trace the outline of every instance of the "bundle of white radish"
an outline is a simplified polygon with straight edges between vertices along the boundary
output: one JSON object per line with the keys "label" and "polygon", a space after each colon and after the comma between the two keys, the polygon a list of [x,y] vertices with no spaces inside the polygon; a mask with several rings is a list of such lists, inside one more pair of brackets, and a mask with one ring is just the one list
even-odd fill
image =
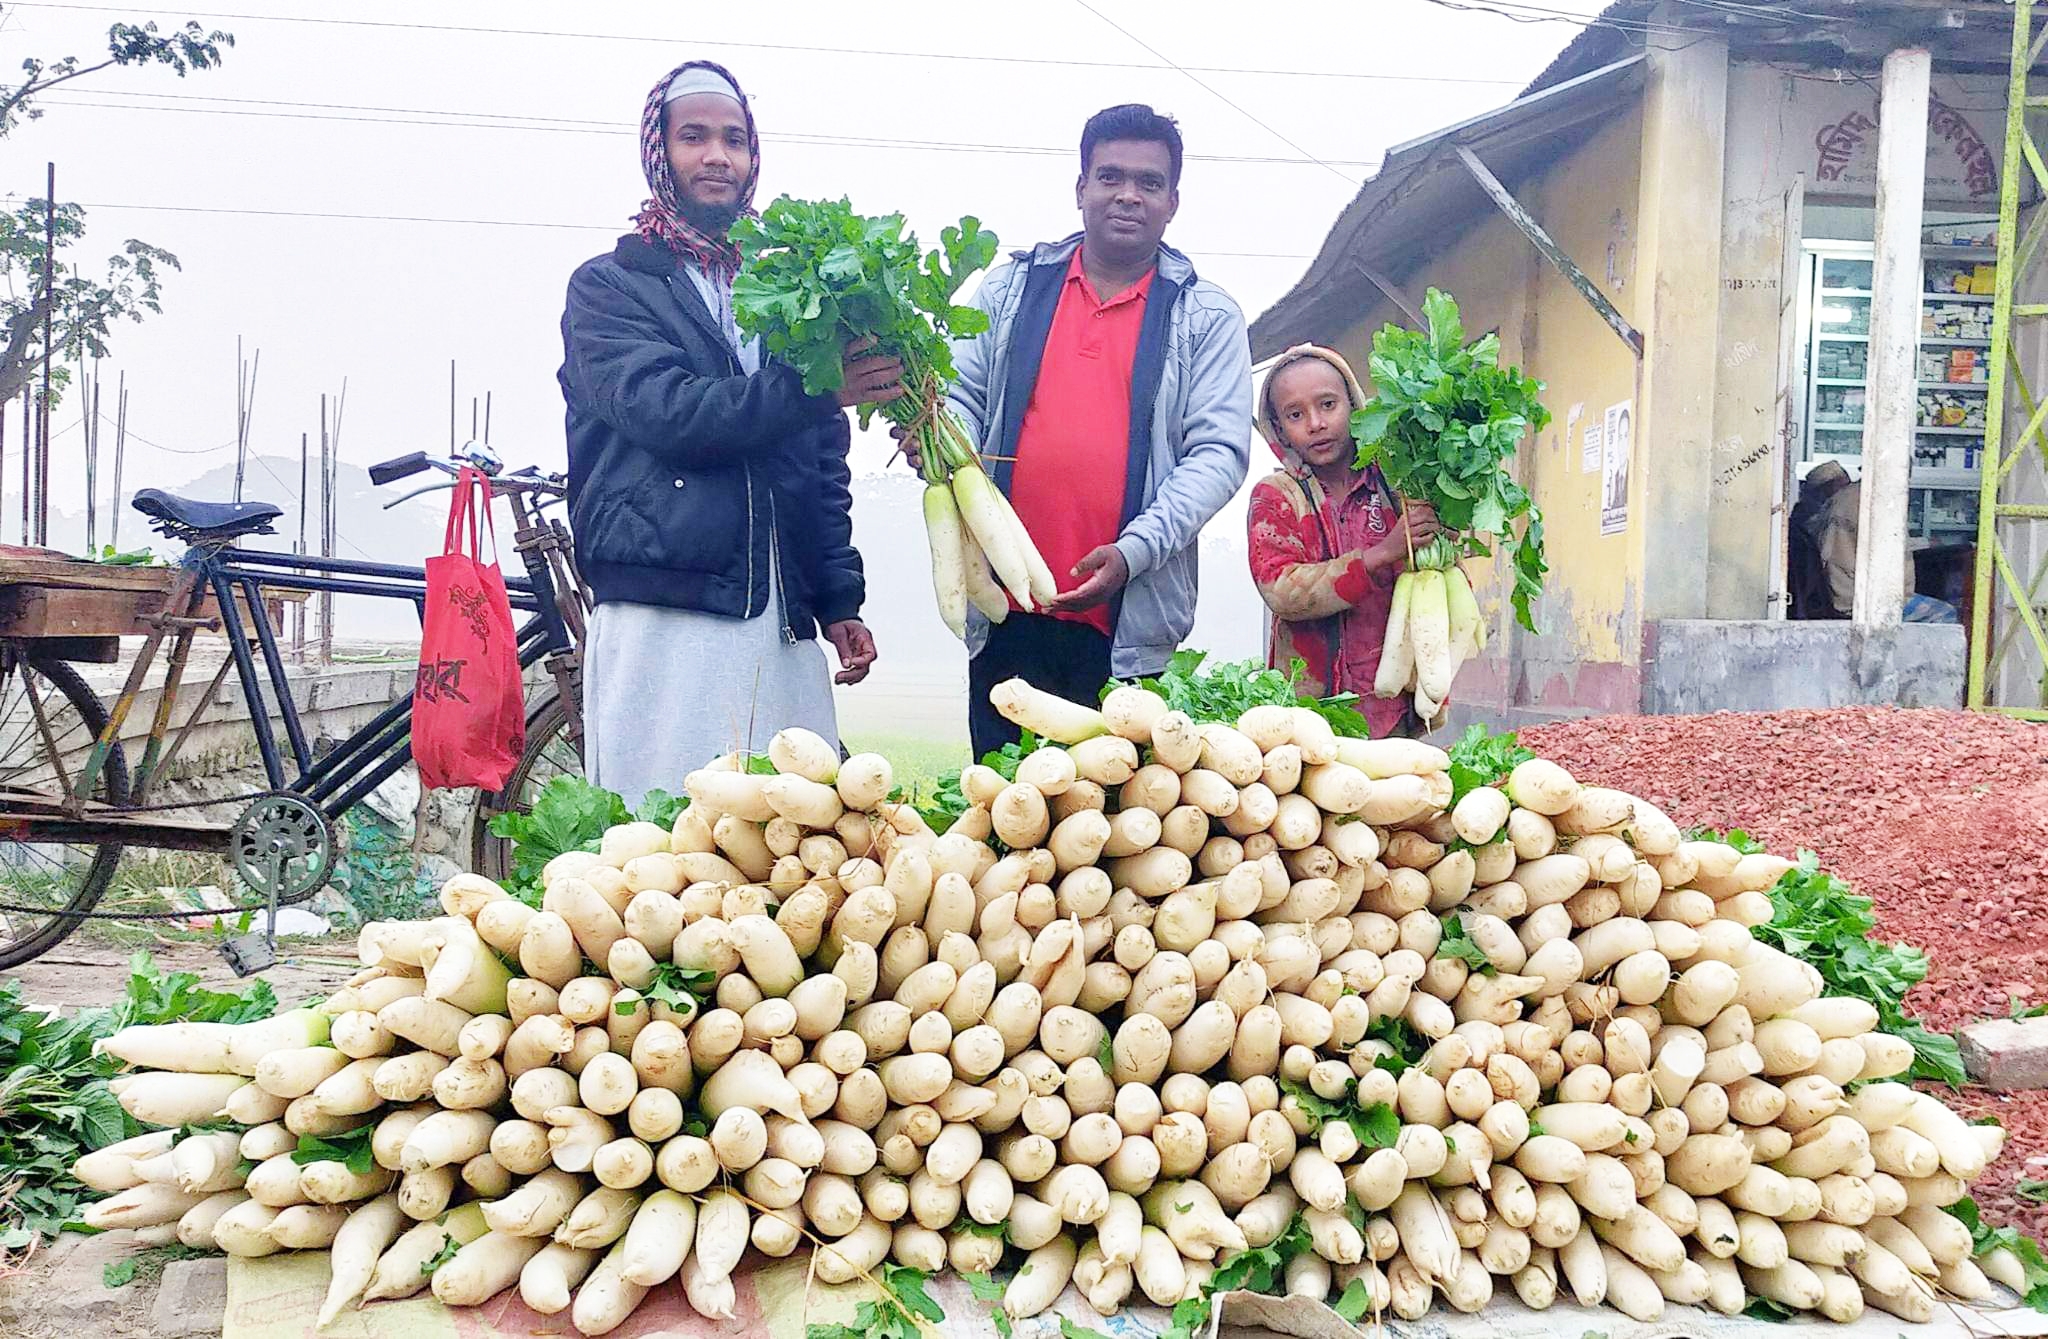
{"label": "bundle of white radish", "polygon": [[940,247],[927,252],[905,230],[904,216],[863,217],[846,201],[802,201],[784,197],[735,225],[734,240],[747,261],[732,294],[738,328],[761,338],[766,351],[803,372],[805,390],[813,396],[843,390],[846,354],[893,357],[901,364],[901,395],[885,404],[861,406],[862,427],[876,411],[893,423],[899,439],[916,457],[927,484],[923,501],[935,590],[942,618],[956,636],[964,636],[969,603],[994,623],[1005,619],[1012,598],[1026,611],[1045,606],[1055,593],[1052,575],[1004,496],[986,474],[967,426],[946,405],[955,372],[950,342],[986,331],[987,313],[952,300],[964,281],[994,260],[998,240],[970,216],[941,231]]}
{"label": "bundle of white radish", "polygon": [[[1444,531],[1420,546],[1410,542],[1408,567],[1397,580],[1373,692],[1382,698],[1412,695],[1418,719],[1437,721],[1459,667],[1485,645],[1485,627],[1460,559],[1492,556],[1491,544],[1514,545],[1507,576],[1517,620],[1533,633],[1532,607],[1544,571],[1542,516],[1508,467],[1523,434],[1540,431],[1551,419],[1539,400],[1544,384],[1499,364],[1499,341],[1491,333],[1467,346],[1456,303],[1433,288],[1424,300],[1425,330],[1386,326],[1374,338],[1372,354],[1376,395],[1352,416],[1359,468],[1376,467],[1399,498],[1429,506]],[[1527,517],[1517,537],[1512,522]]]}
{"label": "bundle of white radish", "polygon": [[1651,805],[1530,760],[1498,785],[1455,795],[1444,752],[1416,742],[1339,739],[1313,711],[1259,706],[1232,723],[1193,721],[1145,689],[1117,688],[1097,710],[1010,681],[991,694],[1001,712],[1049,743],[1003,774],[983,765],[961,775],[967,809],[941,834],[896,802],[889,764],[793,730],[774,739],[769,775],[729,757],[686,778],[691,803],[670,828],[632,822],[549,864],[538,909],[471,874],[445,885],[442,918],[365,927],[362,974],[318,1009],[236,1028],[131,1029],[106,1046],[144,1069],[118,1084],[124,1107],[154,1125],[234,1120],[237,1131],[147,1135],[82,1159],[77,1175],[108,1195],[87,1217],[241,1255],[331,1247],[334,1272],[322,1324],[350,1305],[423,1293],[466,1306],[516,1286],[527,1305],[603,1335],[657,1289],[728,1320],[744,1255],[811,1252],[824,1283],[873,1278],[881,1265],[1009,1276],[1002,1305],[1015,1318],[1046,1311],[1070,1285],[1095,1310],[1208,1299],[1249,1284],[1412,1320],[1442,1299],[1473,1312],[1504,1287],[1539,1309],[1565,1294],[1651,1320],[1671,1301],[1737,1313],[1753,1298],[1846,1321],[1872,1306],[1910,1320],[2020,1278],[2018,1260],[1972,1256],[1970,1232],[1948,1212],[1999,1150],[2000,1137],[1899,1081],[1913,1054],[1862,1001],[1825,998],[1816,971],[1751,937],[1790,862],[1690,840]]}

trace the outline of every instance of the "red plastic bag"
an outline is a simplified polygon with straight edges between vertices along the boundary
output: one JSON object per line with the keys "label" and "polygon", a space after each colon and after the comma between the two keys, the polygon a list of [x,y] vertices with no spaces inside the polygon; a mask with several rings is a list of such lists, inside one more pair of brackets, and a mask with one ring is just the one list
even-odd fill
{"label": "red plastic bag", "polygon": [[[413,704],[412,749],[423,787],[435,788],[475,786],[499,790],[523,751],[525,718],[522,680],[508,595],[497,561],[488,482],[478,470],[462,468],[451,501],[444,554],[427,560],[421,651]],[[491,528],[493,562],[482,561],[480,524]]]}

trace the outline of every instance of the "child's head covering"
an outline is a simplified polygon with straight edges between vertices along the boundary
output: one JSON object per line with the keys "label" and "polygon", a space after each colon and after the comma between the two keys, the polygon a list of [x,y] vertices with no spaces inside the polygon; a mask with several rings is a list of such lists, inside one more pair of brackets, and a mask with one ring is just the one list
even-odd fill
{"label": "child's head covering", "polygon": [[1257,425],[1271,448],[1284,464],[1299,467],[1303,463],[1288,447],[1270,399],[1275,379],[1284,368],[1306,359],[1316,359],[1327,363],[1339,373],[1348,391],[1353,410],[1363,406],[1368,398],[1348,362],[1338,353],[1325,347],[1304,343],[1292,347],[1281,355],[1268,371],[1260,389]]}
{"label": "child's head covering", "polygon": [[661,244],[716,276],[731,277],[741,266],[740,254],[727,237],[710,235],[691,224],[681,211],[678,190],[666,151],[664,114],[669,101],[699,93],[713,93],[733,99],[746,118],[752,167],[740,193],[738,215],[752,216],[754,191],[759,175],[759,139],[751,109],[733,76],[721,66],[707,61],[690,61],[676,68],[656,83],[645,101],[640,129],[643,170],[652,193],[634,220],[635,230],[647,241]]}

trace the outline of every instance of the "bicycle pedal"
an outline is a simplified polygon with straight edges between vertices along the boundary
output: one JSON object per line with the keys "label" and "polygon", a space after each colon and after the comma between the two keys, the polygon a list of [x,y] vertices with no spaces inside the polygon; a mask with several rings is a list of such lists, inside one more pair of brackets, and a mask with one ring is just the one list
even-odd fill
{"label": "bicycle pedal", "polygon": [[263,934],[252,933],[223,939],[218,946],[220,954],[238,977],[246,977],[275,965],[276,957],[274,949]]}

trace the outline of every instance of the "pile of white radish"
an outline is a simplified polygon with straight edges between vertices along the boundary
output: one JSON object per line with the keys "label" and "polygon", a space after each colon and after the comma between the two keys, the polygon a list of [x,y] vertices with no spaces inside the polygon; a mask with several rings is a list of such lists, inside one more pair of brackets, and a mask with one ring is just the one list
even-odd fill
{"label": "pile of white radish", "polygon": [[[772,777],[730,758],[686,778],[692,804],[669,830],[636,822],[550,864],[540,911],[467,874],[446,884],[441,919],[365,927],[360,976],[321,1007],[256,1024],[131,1028],[105,1045],[139,1071],[116,1085],[125,1108],[154,1126],[232,1120],[230,1132],[148,1135],[82,1159],[77,1176],[108,1193],[87,1218],[242,1255],[331,1247],[334,1272],[322,1325],[347,1305],[431,1291],[456,1306],[509,1289],[593,1336],[617,1327],[651,1289],[676,1287],[703,1316],[730,1318],[742,1256],[813,1250],[817,1278],[845,1283],[883,1264],[988,1273],[1025,1251],[1002,1300],[1013,1318],[1044,1312],[1070,1284],[1098,1311],[1197,1297],[1234,1253],[1306,1235],[1279,1286],[1326,1301],[1363,1286],[1373,1312],[1420,1318],[1436,1299],[1475,1312],[1503,1285],[1538,1309],[1565,1295],[1651,1320],[1671,1301],[1738,1313],[1751,1295],[1847,1322],[1867,1307],[1925,1321],[1939,1297],[1982,1298],[2020,1267],[1997,1253],[1973,1263],[1970,1232],[1946,1212],[1998,1152],[2001,1137],[1898,1081],[1912,1054],[1860,1001],[1824,998],[1814,969],[1751,938],[1787,861],[1689,840],[1656,808],[1535,761],[1451,804],[1446,754],[1417,742],[1339,740],[1314,712],[1261,706],[1232,724],[1193,722],[1145,690],[1119,688],[1098,713],[1010,681],[992,694],[1003,714],[1056,744],[1025,757],[1013,783],[984,767],[962,777],[972,808],[944,835],[892,802],[889,765],[792,730],[775,738]],[[294,1160],[303,1136],[342,1141],[365,1129],[368,1162]],[[1399,1136],[1372,1148],[1329,1105],[1380,1116]],[[651,1002],[684,974],[708,996],[702,1008]],[[1437,951],[1450,916],[1487,967]],[[1402,1069],[1383,1036],[1406,1030],[1428,1050]]]}

